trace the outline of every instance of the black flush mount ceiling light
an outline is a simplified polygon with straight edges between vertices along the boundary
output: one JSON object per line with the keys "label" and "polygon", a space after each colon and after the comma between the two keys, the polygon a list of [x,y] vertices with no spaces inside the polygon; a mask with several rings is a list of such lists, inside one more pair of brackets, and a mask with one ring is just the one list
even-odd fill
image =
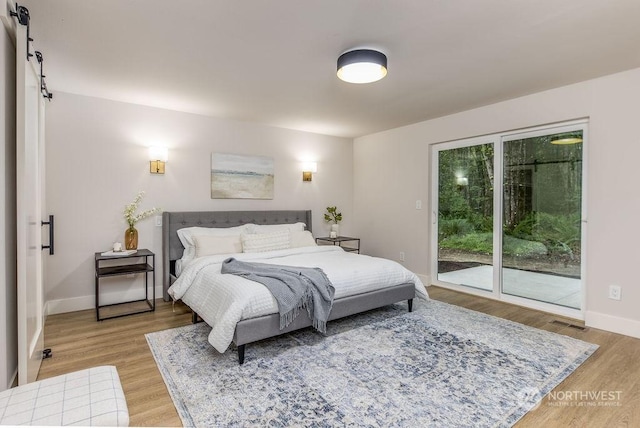
{"label": "black flush mount ceiling light", "polygon": [[385,77],[387,73],[387,59],[386,55],[376,50],[363,49],[359,49],[344,53],[338,58],[337,65],[337,76],[342,80],[351,83],[355,83],[359,84],[375,82]]}

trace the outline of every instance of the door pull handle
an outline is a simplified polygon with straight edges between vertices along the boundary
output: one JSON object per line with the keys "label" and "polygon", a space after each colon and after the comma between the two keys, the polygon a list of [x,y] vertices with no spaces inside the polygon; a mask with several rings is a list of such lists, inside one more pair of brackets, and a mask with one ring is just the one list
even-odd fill
{"label": "door pull handle", "polygon": [[50,255],[54,255],[54,215],[49,215],[49,221],[42,221],[41,224],[42,226],[47,225],[49,226],[49,245],[42,245],[42,249],[48,249]]}

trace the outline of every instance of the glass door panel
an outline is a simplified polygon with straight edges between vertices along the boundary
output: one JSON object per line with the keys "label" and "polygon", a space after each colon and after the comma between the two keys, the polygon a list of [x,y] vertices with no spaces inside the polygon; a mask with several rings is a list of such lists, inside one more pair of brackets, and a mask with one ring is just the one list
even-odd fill
{"label": "glass door panel", "polygon": [[493,226],[494,144],[490,143],[442,150],[438,151],[437,248],[437,279],[444,282],[493,291]]}
{"label": "glass door panel", "polygon": [[502,270],[502,293],[577,309],[581,307],[581,241],[583,130],[579,129],[570,132],[527,135],[503,139]]}

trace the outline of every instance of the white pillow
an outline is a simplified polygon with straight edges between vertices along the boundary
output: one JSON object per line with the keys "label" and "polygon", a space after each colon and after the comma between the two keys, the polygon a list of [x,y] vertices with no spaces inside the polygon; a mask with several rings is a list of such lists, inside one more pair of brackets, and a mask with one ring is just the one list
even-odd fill
{"label": "white pillow", "polygon": [[305,223],[299,222],[298,223],[288,224],[261,225],[253,224],[249,227],[247,231],[248,233],[261,234],[270,233],[284,230],[288,230],[292,233],[298,231],[305,231]]}
{"label": "white pillow", "polygon": [[252,225],[248,224],[239,226],[226,228],[189,227],[187,228],[178,229],[177,233],[180,240],[185,249],[189,249],[191,247],[195,247],[195,243],[193,237],[195,235],[225,236],[239,236],[246,231]]}
{"label": "white pillow", "polygon": [[192,261],[195,257],[195,246],[190,246],[184,250],[182,258],[176,261],[176,275],[178,276],[181,274],[182,268],[186,267],[187,264]]}
{"label": "white pillow", "polygon": [[[196,257],[196,251],[194,239],[194,235],[225,236],[239,236],[253,225],[251,223],[239,226],[224,228],[190,227],[179,229],[177,231],[178,236],[184,248],[183,254],[180,265],[180,270],[183,268]],[[178,267],[176,263],[176,272],[178,275]]]}
{"label": "white pillow", "polygon": [[182,258],[177,260],[176,259],[175,268],[175,276],[178,277],[181,275],[183,259]]}
{"label": "white pillow", "polygon": [[225,236],[203,235],[194,235],[193,239],[195,243],[195,258],[211,255],[227,254],[242,253],[242,245],[240,236]]}
{"label": "white pillow", "polygon": [[243,252],[247,253],[273,251],[290,248],[290,231],[286,229],[280,231],[262,234],[242,234],[241,236]]}
{"label": "white pillow", "polygon": [[293,248],[298,248],[302,247],[315,246],[317,245],[314,238],[310,231],[297,231],[291,233],[290,238],[291,242],[290,247]]}

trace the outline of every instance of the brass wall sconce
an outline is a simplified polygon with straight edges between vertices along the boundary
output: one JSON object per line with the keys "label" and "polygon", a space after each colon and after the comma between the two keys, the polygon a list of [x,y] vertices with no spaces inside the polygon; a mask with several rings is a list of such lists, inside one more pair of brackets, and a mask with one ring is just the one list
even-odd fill
{"label": "brass wall sconce", "polygon": [[151,174],[165,174],[165,164],[168,159],[168,149],[161,147],[149,147],[150,171]]}
{"label": "brass wall sconce", "polygon": [[311,182],[312,180],[312,173],[318,172],[317,171],[317,163],[313,162],[306,162],[302,164],[302,181],[305,182]]}

